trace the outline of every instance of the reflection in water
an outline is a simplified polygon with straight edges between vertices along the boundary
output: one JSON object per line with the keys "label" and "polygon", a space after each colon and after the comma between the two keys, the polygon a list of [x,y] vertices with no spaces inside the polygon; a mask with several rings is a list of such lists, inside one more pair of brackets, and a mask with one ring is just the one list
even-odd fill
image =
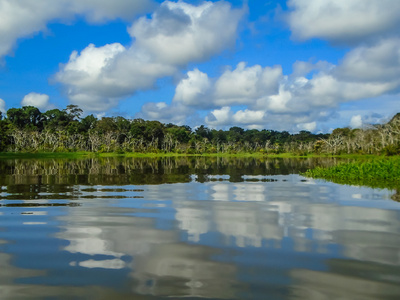
{"label": "reflection in water", "polygon": [[[266,175],[289,174],[303,172],[315,166],[332,165],[338,160],[334,158],[330,159],[313,158],[305,159],[257,159],[253,158],[241,159],[231,159],[224,157],[210,157],[146,158],[106,158],[67,160],[58,159],[24,160],[17,159],[0,161],[0,184],[6,185],[12,188],[20,184],[22,189],[10,191],[14,193],[24,193],[24,196],[38,197],[38,193],[57,193],[59,188],[65,185],[82,184],[91,185],[100,184],[104,185],[147,184],[154,184],[184,182],[191,182],[191,174],[197,174],[199,182],[208,181],[213,175],[230,175],[230,181],[243,181],[242,175]],[[44,188],[42,185],[51,185]]]}
{"label": "reflection in water", "polygon": [[332,268],[329,272],[322,272],[302,269],[292,270],[291,275],[295,281],[293,299],[308,299],[312,300],[329,299],[350,299],[359,300],[392,299],[398,299],[400,292],[400,287],[395,284],[388,284],[384,278],[380,278],[380,274],[384,274],[394,283],[399,283],[400,280],[398,268],[392,268],[392,274],[385,274],[390,267],[377,265],[366,262],[335,260],[327,262],[328,266]]}
{"label": "reflection in water", "polygon": [[229,299],[233,298],[238,290],[235,278],[237,270],[233,264],[224,263],[213,261],[209,258],[216,251],[210,248],[180,243],[165,243],[153,248],[145,257],[139,257],[132,276],[137,283],[135,290],[138,293],[165,296],[194,296],[199,297]]}
{"label": "reflection in water", "polygon": [[333,160],[232,160],[204,157],[197,159],[192,158],[164,159],[116,159],[4,161],[0,163],[1,174],[0,179],[0,265],[4,271],[0,277],[0,299],[57,297],[62,298],[114,298],[156,299],[164,297],[198,297],[220,299],[351,299],[396,299],[400,294],[400,203],[390,200],[392,191],[340,185],[306,179],[294,174],[316,164],[330,164]]}

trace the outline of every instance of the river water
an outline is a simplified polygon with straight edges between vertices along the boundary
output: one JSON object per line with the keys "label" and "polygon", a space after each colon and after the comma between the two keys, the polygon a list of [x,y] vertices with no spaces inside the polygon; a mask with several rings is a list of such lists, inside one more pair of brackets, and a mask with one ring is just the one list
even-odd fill
{"label": "river water", "polygon": [[0,160],[0,299],[174,299],[178,298],[239,299],[400,299],[400,205],[396,191],[337,184],[303,177],[298,174],[313,166],[334,164],[332,160],[313,159],[293,160],[276,159],[270,160],[210,158],[168,158],[160,159],[105,158],[72,160]]}

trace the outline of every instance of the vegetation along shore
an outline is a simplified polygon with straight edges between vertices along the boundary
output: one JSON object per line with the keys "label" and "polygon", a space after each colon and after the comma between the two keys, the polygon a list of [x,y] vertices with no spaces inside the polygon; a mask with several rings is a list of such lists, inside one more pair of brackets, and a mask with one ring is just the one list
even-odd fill
{"label": "vegetation along shore", "polygon": [[337,165],[329,168],[318,168],[307,171],[304,175],[316,178],[322,178],[340,183],[350,183],[381,187],[398,187],[400,176],[400,159],[396,157],[383,159],[374,156],[397,156],[400,152],[400,113],[385,124],[371,125],[361,129],[337,128],[329,134],[314,134],[308,131],[302,131],[292,134],[286,131],[246,129],[235,126],[225,130],[210,129],[202,125],[193,130],[187,125],[164,124],[158,121],[148,121],[141,119],[126,119],[122,117],[103,117],[99,119],[92,115],[81,117],[82,111],[77,105],[69,105],[64,110],[54,109],[42,113],[37,107],[29,106],[9,109],[4,116],[0,113],[0,158],[71,158],[120,155],[138,157],[178,156],[182,155],[253,156],[322,156],[353,155],[365,157],[372,154],[375,158]]}
{"label": "vegetation along shore", "polygon": [[225,130],[210,129],[202,125],[194,129],[186,125],[164,124],[158,121],[148,121],[141,119],[127,119],[123,117],[103,117],[99,119],[92,115],[81,117],[82,111],[77,105],[68,105],[64,110],[54,109],[42,113],[37,107],[29,106],[9,109],[4,117],[0,112],[0,152],[79,152],[102,153],[151,153],[158,154],[163,153],[186,154],[231,154],[246,153],[273,154],[290,153],[297,156],[308,155],[337,155],[346,154],[395,155],[400,154],[400,114],[395,115],[387,124],[371,125],[361,129],[337,128],[329,134],[315,134],[304,130],[297,133],[291,133],[284,131],[249,129],[245,129],[235,126]]}
{"label": "vegetation along shore", "polygon": [[394,157],[386,158],[377,157],[366,160],[359,159],[353,162],[347,163],[340,163],[334,166],[328,167],[318,167],[306,171],[303,175],[308,177],[324,179],[330,181],[342,184],[361,185],[377,188],[387,188],[400,190],[400,157]]}

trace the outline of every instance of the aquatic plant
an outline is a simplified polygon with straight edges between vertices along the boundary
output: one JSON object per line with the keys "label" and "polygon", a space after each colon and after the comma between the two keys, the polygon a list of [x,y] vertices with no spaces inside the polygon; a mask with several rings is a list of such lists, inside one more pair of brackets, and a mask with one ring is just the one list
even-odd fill
{"label": "aquatic plant", "polygon": [[364,185],[373,187],[398,189],[400,186],[400,159],[397,157],[393,158],[380,158],[364,161],[358,161],[347,163],[340,163],[334,166],[326,168],[322,167],[316,167],[316,168],[307,170],[307,171],[301,175],[308,177],[323,179],[343,184],[360,185]]}

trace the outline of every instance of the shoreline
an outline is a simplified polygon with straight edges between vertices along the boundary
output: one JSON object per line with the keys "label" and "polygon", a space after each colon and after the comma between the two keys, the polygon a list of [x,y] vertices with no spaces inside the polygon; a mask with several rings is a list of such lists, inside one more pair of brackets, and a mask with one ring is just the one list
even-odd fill
{"label": "shoreline", "polygon": [[343,154],[339,155],[319,154],[300,155],[292,153],[269,154],[265,153],[250,153],[246,152],[240,153],[212,153],[192,154],[168,152],[169,153],[154,153],[150,152],[146,153],[137,152],[119,153],[109,152],[111,153],[81,152],[0,152],[0,159],[52,159],[56,158],[63,159],[76,158],[74,159],[83,158],[110,157],[122,157],[145,158],[181,157],[221,157],[244,158],[343,158],[366,159],[373,159],[377,158],[382,159],[388,159],[392,157],[399,157],[397,156],[385,156],[377,155],[355,154]]}

